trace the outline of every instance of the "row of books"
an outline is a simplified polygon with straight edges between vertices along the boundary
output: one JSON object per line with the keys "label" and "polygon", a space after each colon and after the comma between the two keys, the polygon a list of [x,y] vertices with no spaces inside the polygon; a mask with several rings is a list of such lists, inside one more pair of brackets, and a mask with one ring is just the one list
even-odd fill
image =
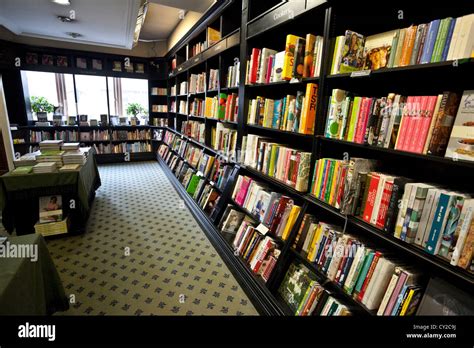
{"label": "row of books", "polygon": [[165,88],[156,87],[152,87],[151,91],[151,95],[155,95],[166,96],[167,94],[167,89]]}
{"label": "row of books", "polygon": [[176,85],[174,85],[170,87],[170,96],[176,96],[177,89]]}
{"label": "row of books", "polygon": [[170,112],[175,113],[177,111],[176,106],[176,101],[174,100],[172,100],[170,106]]}
{"label": "row of books", "polygon": [[261,232],[265,233],[270,232],[273,236],[277,236],[284,240],[288,238],[293,227],[301,211],[301,206],[297,205],[290,197],[281,194],[277,192],[272,192],[267,186],[248,177],[240,175],[237,180],[233,191],[232,198],[236,204],[243,208],[250,214],[252,218],[261,223],[262,226],[258,227]]}
{"label": "row of books", "polygon": [[199,98],[194,98],[191,102],[189,106],[189,115],[193,116],[204,117],[204,110],[205,102],[203,99]]}
{"label": "row of books", "polygon": [[120,154],[121,153],[133,153],[146,152],[150,152],[152,151],[152,147],[150,143],[142,142],[137,142],[133,143],[125,143],[117,144],[112,146],[112,153]]}
{"label": "row of books", "polygon": [[91,130],[93,131],[85,132],[82,131],[79,133],[80,137],[80,141],[108,141],[110,138],[110,134],[108,131],[104,130]]}
{"label": "row of books", "polygon": [[226,85],[226,87],[237,87],[239,86],[240,76],[240,62],[238,62],[233,65],[229,66],[227,70]]}
{"label": "row of books", "polygon": [[189,86],[189,93],[191,94],[196,93],[200,93],[205,92],[206,88],[206,74],[207,73],[203,72],[200,74],[191,74],[188,86]]}
{"label": "row of books", "polygon": [[166,118],[153,118],[152,121],[152,125],[158,127],[164,127],[168,126],[168,119]]}
{"label": "row of books", "polygon": [[29,141],[32,142],[40,142],[44,140],[54,140],[73,141],[77,141],[78,139],[78,132],[76,131],[56,131],[52,132],[44,131],[29,131]]}
{"label": "row of books", "polygon": [[190,121],[183,121],[181,127],[181,133],[199,142],[204,143],[205,141],[205,125],[203,122],[188,120]]}
{"label": "row of books", "polygon": [[[454,265],[467,269],[472,268],[472,245],[465,244],[470,229],[470,219],[463,225],[460,219],[465,205],[464,216],[472,204],[470,196],[464,193],[454,192],[433,185],[422,183],[417,183],[408,178],[381,173],[376,171],[377,165],[375,161],[359,158],[343,161],[324,157],[316,162],[311,193],[317,198],[340,209],[342,213],[359,217],[366,222],[395,237],[419,247],[429,254],[437,255],[446,259]],[[459,266],[459,257],[464,260]]]}
{"label": "row of books", "polygon": [[388,68],[453,60],[471,57],[474,40],[474,13],[458,18],[449,17],[442,19],[436,19],[430,22],[416,25],[414,24],[407,28],[398,29],[366,37],[358,33],[348,30],[343,35],[336,38],[331,74],[342,73],[365,69],[376,70],[382,68]]}
{"label": "row of books", "polygon": [[[231,243],[236,253],[245,261],[252,272],[263,279],[267,283],[276,265],[277,260],[281,253],[277,242],[269,236],[259,230],[259,228],[254,226],[253,222],[246,217],[234,215],[240,213],[229,205],[221,223],[223,231],[237,227],[237,230]],[[242,218],[242,222],[238,224],[233,223],[235,218],[239,219]]]}
{"label": "row of books", "polygon": [[151,139],[151,134],[149,130],[139,130],[137,129],[132,131],[128,130],[115,130],[111,132],[111,136],[112,140],[116,141],[119,140],[147,140]]}
{"label": "row of books", "polygon": [[272,82],[287,81],[294,79],[299,81],[303,78],[318,77],[320,72],[322,57],[323,37],[307,34],[305,38],[289,34],[286,38],[285,50],[280,52],[266,48],[261,49],[253,47],[250,59],[247,63],[246,84],[265,83],[267,84]]}
{"label": "row of books", "polygon": [[179,93],[180,95],[184,95],[188,94],[188,82],[186,81],[184,81],[179,84]]}
{"label": "row of books", "polygon": [[[474,140],[471,130],[474,126],[474,112],[468,101],[473,98],[474,91],[465,91],[461,98],[460,94],[452,92],[445,92],[439,95],[427,96],[404,96],[393,93],[381,98],[353,96],[348,92],[340,89],[334,89],[330,97],[325,136],[331,138],[340,139],[359,143],[411,152],[444,156],[449,143],[449,150],[446,156],[451,158],[455,154],[460,158],[468,160],[474,160],[474,151],[468,147]],[[454,125],[453,133],[451,141],[450,135]]]}
{"label": "row of books", "polygon": [[164,105],[153,104],[152,107],[152,112],[159,112],[164,113],[168,112],[168,107],[165,103]]}
{"label": "row of books", "polygon": [[249,134],[243,138],[242,148],[244,153],[241,160],[244,164],[249,166],[292,187],[301,192],[306,192],[308,188],[309,176],[310,176],[309,169],[311,158],[311,153],[301,151],[273,142],[267,138],[253,134]]}
{"label": "row of books", "polygon": [[315,275],[306,267],[300,263],[291,263],[278,290],[284,300],[296,316],[346,316],[351,315],[350,310],[337,299],[332,293],[325,289],[316,279]]}
{"label": "row of books", "polygon": [[218,151],[219,151],[225,154],[230,154],[235,153],[237,144],[237,130],[234,129],[224,124],[218,122],[216,126],[212,128],[211,137],[211,147]]}
{"label": "row of books", "polygon": [[219,70],[217,69],[210,69],[209,72],[209,81],[207,89],[210,90],[217,90],[219,87]]}
{"label": "row of books", "polygon": [[296,95],[288,95],[281,99],[272,99],[259,96],[249,101],[249,106],[247,118],[248,124],[262,126],[264,127],[306,134],[313,134],[315,125],[316,116],[318,84],[308,83],[306,87],[306,93],[304,96],[302,91],[298,91]]}
{"label": "row of books", "polygon": [[306,213],[294,242],[293,248],[317,267],[320,272],[350,295],[357,301],[361,303],[369,310],[373,311],[378,310],[377,315],[413,315],[422,296],[422,288],[420,284],[419,274],[415,269],[401,265],[393,256],[375,248],[353,236],[342,232],[340,227],[318,221],[316,217]]}
{"label": "row of books", "polygon": [[238,95],[235,93],[228,94],[224,93],[220,93],[218,96],[210,97],[206,97],[205,104],[205,108],[204,115],[205,117],[228,121],[233,122],[237,122],[238,112]]}
{"label": "row of books", "polygon": [[187,100],[180,100],[179,102],[179,106],[178,113],[182,114],[187,115],[188,108],[188,104]]}

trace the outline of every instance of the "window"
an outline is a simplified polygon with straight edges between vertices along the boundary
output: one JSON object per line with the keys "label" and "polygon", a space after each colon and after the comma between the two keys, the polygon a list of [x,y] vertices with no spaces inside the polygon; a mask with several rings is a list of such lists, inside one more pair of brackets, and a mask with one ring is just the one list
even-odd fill
{"label": "window", "polygon": [[[73,74],[61,74],[45,72],[27,71],[22,71],[22,79],[28,98],[35,97],[43,97],[50,103],[57,107],[61,107],[60,111],[64,116],[72,115],[76,115],[74,92]],[[34,119],[37,119],[36,114],[31,110]],[[48,113],[48,119],[52,119],[52,113]]]}
{"label": "window", "polygon": [[148,114],[148,81],[144,79],[121,78],[109,77],[108,79],[109,89],[110,111],[112,115],[127,116],[127,108],[130,103],[139,103],[144,109],[146,114]]}
{"label": "window", "polygon": [[75,75],[78,112],[79,115],[88,115],[88,120],[95,119],[100,120],[100,114],[108,114],[106,77],[102,76]]}

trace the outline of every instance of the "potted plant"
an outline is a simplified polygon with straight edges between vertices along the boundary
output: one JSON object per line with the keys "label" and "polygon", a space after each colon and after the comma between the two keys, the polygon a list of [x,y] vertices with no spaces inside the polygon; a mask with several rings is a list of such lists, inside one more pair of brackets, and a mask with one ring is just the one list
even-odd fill
{"label": "potted plant", "polygon": [[127,107],[127,114],[132,116],[132,118],[136,120],[137,125],[140,124],[138,117],[139,114],[145,114],[146,112],[145,108],[140,104],[138,103],[129,103]]}
{"label": "potted plant", "polygon": [[47,113],[50,113],[54,111],[54,105],[50,103],[49,102],[46,98],[42,97],[32,96],[30,99],[31,104],[31,108],[34,113],[35,113],[39,121],[41,119],[46,120],[47,118]]}

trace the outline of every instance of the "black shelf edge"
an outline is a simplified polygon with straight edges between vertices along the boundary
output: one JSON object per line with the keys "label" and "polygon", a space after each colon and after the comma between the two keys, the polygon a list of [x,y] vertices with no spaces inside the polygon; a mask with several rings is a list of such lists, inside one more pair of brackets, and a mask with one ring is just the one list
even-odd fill
{"label": "black shelf edge", "polygon": [[288,80],[274,82],[266,83],[262,83],[248,84],[244,86],[247,88],[252,88],[250,89],[261,87],[288,86],[300,86],[306,83],[317,82],[321,78],[317,77],[307,77],[309,78],[304,78],[298,81],[286,81]]}
{"label": "black shelf edge", "polygon": [[278,129],[266,127],[261,126],[252,124],[246,124],[245,126],[249,128],[258,129],[265,131],[268,131],[272,133],[278,134],[282,134],[294,136],[304,140],[311,140],[311,142],[314,138],[314,135],[308,134],[304,134],[290,131],[286,131]]}
{"label": "black shelf edge", "polygon": [[156,158],[177,192],[184,200],[204,232],[225,262],[254,305],[261,314],[268,315],[282,315],[286,312],[275,299],[263,280],[258,278],[248,267],[246,263],[239,257],[236,257],[232,248],[225,240],[209,217],[202,211],[197,202],[192,199],[161,157],[157,154]]}
{"label": "black shelf edge", "polygon": [[304,198],[305,192],[301,192],[289,186],[277,179],[271,177],[263,173],[262,173],[251,167],[247,166],[241,164],[241,168],[248,172],[249,173],[257,177],[263,181],[269,182],[283,191],[284,191],[303,200],[304,200]]}
{"label": "black shelf edge", "polygon": [[[467,64],[471,64],[474,62],[474,58],[465,58],[456,60],[458,65],[455,67],[453,60],[433,63],[420,64],[389,68],[383,68],[376,70],[370,71],[370,74],[362,76],[357,76],[357,78],[366,78],[372,75],[378,75],[382,74],[393,73],[403,71],[415,71],[425,69],[436,69],[442,67],[447,67],[451,66],[453,68],[458,68],[463,65]],[[335,74],[326,76],[327,79],[339,79],[352,78],[350,73],[345,73],[343,74]]]}
{"label": "black shelf edge", "polygon": [[355,299],[350,295],[345,292],[340,286],[331,280],[313,263],[308,260],[302,255],[291,247],[290,250],[295,257],[299,260],[307,267],[317,275],[320,285],[336,294],[335,298],[337,299],[338,297],[342,299],[344,303],[346,303],[348,308],[351,309],[355,308],[358,313],[374,316],[376,312],[368,309],[365,305]]}
{"label": "black shelf edge", "polygon": [[114,143],[135,142],[148,142],[152,140],[153,139],[136,139],[134,140],[130,139],[126,139],[124,140],[111,140],[110,142]]}
{"label": "black shelf edge", "polygon": [[209,89],[211,90],[207,90],[206,93],[210,93],[219,92],[219,89]]}
{"label": "black shelf edge", "polygon": [[451,159],[444,157],[410,152],[393,149],[362,144],[343,140],[327,138],[321,136],[321,141],[326,142],[331,142],[340,144],[346,146],[355,147],[375,152],[385,153],[402,157],[407,157],[427,161],[437,162],[438,163],[449,166],[462,166],[474,169],[474,162],[463,160],[457,160]]}

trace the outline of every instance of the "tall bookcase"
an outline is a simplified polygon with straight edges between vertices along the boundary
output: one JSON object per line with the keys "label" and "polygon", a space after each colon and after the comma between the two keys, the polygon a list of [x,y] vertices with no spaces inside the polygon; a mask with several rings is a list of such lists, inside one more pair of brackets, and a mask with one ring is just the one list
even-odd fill
{"label": "tall bookcase", "polygon": [[[429,6],[420,10],[403,3],[390,9],[371,6],[350,6],[315,0],[275,1],[242,0],[227,2],[195,32],[190,34],[190,38],[167,57],[170,68],[172,59],[178,65],[168,74],[168,89],[175,84],[179,95],[179,82],[188,81],[190,74],[205,71],[215,67],[219,67],[221,76],[229,59],[238,55],[240,62],[239,109],[238,122],[232,126],[238,130],[237,149],[242,146],[242,137],[248,134],[262,135],[275,141],[312,154],[311,175],[316,161],[321,158],[341,159],[346,156],[381,160],[380,171],[410,177],[421,182],[429,182],[467,193],[473,193],[471,182],[474,171],[474,163],[366,145],[324,137],[329,98],[333,89],[339,88],[359,94],[382,97],[391,92],[420,95],[439,94],[445,91],[461,91],[474,88],[468,76],[474,76],[474,59],[470,58],[460,60],[382,69],[361,74],[330,74],[336,36],[341,35],[349,28],[366,36],[450,16],[457,17],[474,12],[473,6],[445,7]],[[269,186],[273,190],[289,196],[303,208],[287,241],[280,241],[282,253],[271,277],[266,283],[256,278],[223,238],[216,227],[226,206],[234,203],[231,198],[233,183],[222,193],[217,214],[211,219],[202,212],[158,156],[158,158],[202,225],[209,237],[231,267],[244,288],[263,314],[292,314],[278,294],[278,288],[291,262],[296,261],[303,263],[314,272],[322,284],[358,315],[371,315],[375,314],[342,290],[337,284],[327,279],[324,273],[291,247],[305,213],[312,213],[324,221],[344,226],[346,231],[365,239],[395,255],[406,263],[416,265],[429,277],[441,277],[462,290],[468,291],[474,283],[474,274],[451,265],[447,261],[392,236],[354,216],[348,216],[308,193],[301,193],[279,181],[231,159],[236,169],[234,180],[238,174],[246,175]],[[297,83],[281,82],[245,86],[245,67],[252,49],[266,47],[280,51],[284,49],[286,34],[304,36],[308,33],[323,36],[322,66],[319,77],[304,79]],[[318,83],[318,100],[314,135],[306,135],[247,124],[248,100],[260,96],[280,98],[306,88],[306,83]],[[188,45],[192,46],[207,25],[215,26],[219,22],[223,40],[191,59],[185,60]],[[170,113],[170,131],[180,134],[181,124],[184,120],[197,119],[186,114]],[[218,155],[208,142],[210,130],[217,120],[201,119],[205,123],[206,141],[202,144],[184,137],[209,152]],[[237,10],[242,11],[241,23],[231,22],[230,29],[226,20]],[[195,95],[184,94],[170,97],[169,101],[191,100]],[[204,96],[226,90],[220,86],[218,91],[205,91]]]}

